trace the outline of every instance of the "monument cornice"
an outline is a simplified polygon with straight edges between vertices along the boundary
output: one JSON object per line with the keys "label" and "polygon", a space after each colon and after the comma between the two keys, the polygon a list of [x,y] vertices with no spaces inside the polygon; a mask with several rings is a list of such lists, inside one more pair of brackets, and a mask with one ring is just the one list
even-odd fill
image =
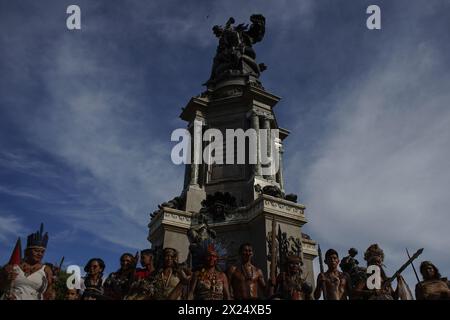
{"label": "monument cornice", "polygon": [[209,102],[207,98],[199,97],[194,97],[190,99],[190,100],[186,106],[186,107],[182,108],[182,113],[181,111],[180,118],[183,120],[190,122],[194,120],[199,116],[201,117],[205,117],[206,113],[206,107],[208,106]]}
{"label": "monument cornice", "polygon": [[305,205],[297,203],[287,200],[275,197],[269,195],[263,194],[262,197],[265,200],[274,202],[286,205],[297,209],[302,211],[302,214],[304,214],[304,210],[306,209]]}
{"label": "monument cornice", "polygon": [[[262,214],[276,215],[278,219],[287,221],[302,225],[307,222],[307,220],[304,214],[305,206],[300,204],[267,195],[262,195],[248,206],[239,208],[229,215],[225,221],[221,222],[211,222],[210,227],[220,227],[226,225],[231,225],[251,222],[251,221]],[[156,214],[149,224],[150,233],[152,233],[162,225],[170,225],[186,229],[190,228],[193,214],[189,212],[171,208],[163,207],[157,215]]]}
{"label": "monument cornice", "polygon": [[254,101],[262,102],[266,105],[270,106],[272,109],[281,99],[281,97],[275,95],[265,90],[252,86],[248,86],[246,92],[245,90],[244,96],[251,98]]}
{"label": "monument cornice", "polygon": [[256,218],[263,214],[272,216],[275,215],[279,221],[282,221],[292,223],[301,226],[308,222],[304,214],[305,206],[301,204],[299,204],[286,200],[266,195],[262,195],[249,205],[248,206],[239,208],[230,214],[225,221],[215,222],[211,222],[210,225],[212,228],[217,227],[223,227],[229,225],[244,224],[242,223],[248,224]]}
{"label": "monument cornice", "polygon": [[302,241],[303,253],[312,256],[310,257],[314,257],[318,256],[318,254],[316,246],[316,242],[310,239],[308,239],[302,238]]}
{"label": "monument cornice", "polygon": [[185,211],[175,209],[166,207],[163,207],[158,214],[154,216],[154,217],[149,224],[149,232],[150,234],[154,232],[162,226],[172,225],[170,226],[178,227],[184,229],[189,229],[191,225],[192,213]]}

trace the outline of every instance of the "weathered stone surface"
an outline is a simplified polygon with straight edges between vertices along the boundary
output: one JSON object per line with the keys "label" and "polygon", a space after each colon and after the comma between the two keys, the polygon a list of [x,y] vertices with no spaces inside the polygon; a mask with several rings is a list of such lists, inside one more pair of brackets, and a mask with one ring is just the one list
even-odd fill
{"label": "weathered stone surface", "polygon": [[[296,194],[285,194],[281,158],[279,174],[264,177],[261,173],[261,164],[226,165],[208,164],[187,165],[183,190],[180,197],[161,205],[155,212],[149,225],[149,240],[153,246],[173,247],[180,251],[180,260],[188,259],[189,245],[188,231],[198,227],[197,217],[201,214],[207,220],[207,224],[227,248],[229,262],[232,263],[237,257],[239,245],[248,241],[254,245],[255,263],[268,275],[269,269],[267,235],[271,230],[274,217],[276,224],[288,239],[301,242],[302,254],[305,272],[310,282],[314,284],[313,260],[317,255],[315,243],[311,238],[302,234],[302,227],[307,221],[305,214],[305,206],[299,203]],[[205,125],[205,129],[214,128],[224,131],[228,129],[280,129],[280,136],[275,142],[281,154],[284,152],[283,141],[289,134],[288,130],[280,128],[273,110],[280,98],[265,90],[258,79],[260,72],[256,67],[255,57],[249,50],[245,52],[254,62],[241,56],[240,65],[229,65],[224,57],[222,50],[228,50],[225,43],[223,48],[219,48],[215,60],[215,64],[205,92],[191,99],[181,113],[180,118],[187,122],[187,127],[192,128],[194,121],[200,121]],[[230,32],[226,37],[238,32],[247,33],[254,28],[233,27],[231,21],[229,25],[222,28],[219,38],[223,37],[225,32]],[[259,17],[254,17],[253,24],[257,25],[264,21]],[[256,38],[244,44],[249,49]]]}

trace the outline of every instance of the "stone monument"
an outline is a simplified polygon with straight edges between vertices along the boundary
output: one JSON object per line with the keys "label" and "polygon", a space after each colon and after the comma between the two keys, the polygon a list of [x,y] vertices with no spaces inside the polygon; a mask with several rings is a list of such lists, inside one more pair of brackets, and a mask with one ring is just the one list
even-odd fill
{"label": "stone monument", "polygon": [[[189,260],[189,247],[195,237],[209,237],[208,231],[227,248],[229,262],[233,262],[237,259],[239,245],[247,241],[253,245],[255,254],[254,261],[268,276],[271,265],[271,243],[270,239],[273,226],[275,226],[277,247],[284,247],[286,251],[302,256],[304,274],[310,283],[314,284],[313,260],[317,255],[315,242],[307,235],[301,232],[302,227],[307,221],[305,214],[305,206],[297,202],[297,196],[292,194],[286,195],[285,190],[282,162],[283,142],[289,135],[289,131],[279,127],[273,109],[281,99],[264,89],[259,79],[260,75],[266,68],[264,64],[256,62],[256,56],[253,45],[263,39],[265,31],[265,18],[261,15],[251,15],[251,25],[240,24],[235,26],[233,17],[223,26],[213,26],[213,32],[219,41],[210,77],[205,84],[207,90],[200,95],[192,98],[182,110],[180,118],[187,122],[188,131],[194,136],[196,128],[195,123],[202,123],[201,130],[213,128],[225,133],[225,129],[254,129],[258,134],[260,129],[273,130],[278,129],[279,135],[274,141],[267,140],[267,144],[274,143],[275,149],[279,158],[279,170],[273,174],[267,174],[261,159],[261,136],[257,135],[257,150],[256,163],[233,164],[203,163],[191,163],[186,165],[183,191],[180,195],[169,201],[158,206],[158,210],[151,214],[148,239],[154,247],[174,247],[180,252],[180,261]],[[283,265],[279,258],[276,265],[279,270]],[[192,151],[191,161],[196,156],[202,158],[202,154],[195,155]],[[246,149],[246,159],[249,158],[249,149]],[[202,147],[198,152],[203,152],[204,141]]]}

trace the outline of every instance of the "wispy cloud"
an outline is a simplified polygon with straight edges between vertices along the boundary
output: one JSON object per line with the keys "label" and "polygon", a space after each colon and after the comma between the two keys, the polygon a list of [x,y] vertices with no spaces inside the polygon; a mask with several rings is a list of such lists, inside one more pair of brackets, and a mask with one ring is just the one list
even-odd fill
{"label": "wispy cloud", "polygon": [[15,197],[22,197],[31,199],[38,200],[38,201],[43,200],[41,196],[35,193],[29,192],[30,191],[17,190],[9,187],[1,186],[0,184],[0,193],[6,194]]}
{"label": "wispy cloud", "polygon": [[[93,243],[96,239],[132,248],[146,245],[148,214],[157,204],[181,192],[183,169],[170,163],[170,131],[183,123],[175,118],[180,107],[201,90],[200,83],[207,77],[217,42],[211,32],[212,25],[224,23],[231,15],[244,24],[252,13],[263,13],[267,18],[267,36],[257,48],[258,62],[267,62],[269,69],[261,80],[267,88],[278,88],[285,97],[276,111],[280,124],[293,130],[288,140],[286,175],[289,185],[296,185],[308,209],[308,229],[312,237],[342,250],[355,245],[380,241],[389,256],[404,257],[403,248],[424,246],[436,258],[449,252],[448,226],[449,153],[449,76],[444,41],[429,38],[448,28],[448,24],[429,25],[442,10],[437,1],[423,8],[402,0],[382,7],[389,16],[380,33],[364,33],[364,3],[350,4],[346,1],[291,1],[264,2],[256,1],[205,1],[201,4],[172,2],[124,1],[121,5],[111,6],[104,2],[83,2],[83,28],[81,32],[68,32],[61,17],[60,6],[29,3],[29,13],[17,5],[14,10],[1,10],[1,18],[15,33],[0,32],[0,71],[0,84],[7,94],[0,97],[3,124],[9,124],[22,135],[22,139],[40,151],[35,154],[13,148],[0,152],[0,169],[8,173],[36,177],[41,185],[50,184],[57,194],[32,192],[20,182],[12,185],[2,182],[1,193],[27,200],[45,199],[35,211],[65,225],[55,239],[77,239],[79,234],[90,233]],[[16,232],[22,220],[8,216],[1,225],[3,238]],[[54,167],[43,155],[58,162]],[[394,258],[393,265],[399,264],[401,258]],[[51,184],[46,177],[57,178]]]}
{"label": "wispy cloud", "polygon": [[[314,156],[310,160],[291,158],[291,169],[299,161],[306,165],[306,174],[300,181],[300,189],[309,208],[310,223],[308,227],[318,239],[342,249],[364,243],[364,249],[371,243],[378,242],[391,254],[390,261],[399,266],[405,256],[404,247],[425,247],[427,252],[434,252],[434,259],[443,264],[450,249],[449,221],[448,210],[450,203],[448,193],[450,177],[450,111],[447,106],[450,99],[450,78],[446,70],[446,56],[433,43],[422,41],[413,45],[407,39],[391,47],[390,55],[383,55],[368,69],[366,74],[339,87],[331,96],[334,111],[327,116],[328,132],[312,152]],[[450,271],[448,264],[444,264],[445,271]]]}
{"label": "wispy cloud", "polygon": [[233,1],[204,1],[201,6],[193,2],[180,6],[176,5],[176,1],[170,1],[163,5],[149,2],[133,2],[129,5],[133,8],[129,11],[131,23],[143,31],[141,32],[150,38],[159,37],[167,42],[176,42],[185,45],[207,47],[216,45],[211,29],[214,24],[224,25],[229,17],[234,17],[237,23],[250,23],[249,18],[251,14],[263,14],[270,25],[269,31],[276,29],[284,34],[271,34],[271,37],[286,36],[285,31],[293,27],[305,29],[310,29],[315,23],[315,13],[316,6],[315,1],[309,0],[294,2],[287,0],[280,0],[276,2],[263,2],[256,0],[252,0],[238,3],[239,10],[236,10],[237,2]]}
{"label": "wispy cloud", "polygon": [[[152,130],[152,124],[159,122],[157,113],[145,119],[135,116],[152,106],[142,106],[143,101],[133,96],[136,85],[127,83],[133,71],[117,65],[111,70],[103,63],[102,56],[89,51],[86,43],[69,41],[62,38],[55,48],[48,71],[42,71],[42,80],[48,95],[48,104],[40,106],[39,113],[15,119],[24,126],[30,141],[41,149],[63,162],[68,168],[77,173],[68,192],[74,189],[84,194],[84,198],[52,209],[60,219],[66,217],[70,224],[106,240],[126,246],[135,247],[146,243],[148,214],[159,203],[178,194],[181,190],[180,168],[173,166],[170,161],[170,147],[157,131]],[[34,170],[41,163],[25,162],[18,154],[4,154],[5,165],[28,172]],[[105,204],[107,209],[101,210],[86,206],[86,200],[96,197],[95,203]],[[38,196],[12,189],[2,188],[0,192],[7,192],[11,195],[34,197]],[[42,63],[48,63],[48,56]],[[140,76],[133,74],[133,79]]]}
{"label": "wispy cloud", "polygon": [[10,244],[11,241],[10,241],[13,236],[17,237],[18,236],[26,230],[22,223],[20,219],[14,216],[1,214],[0,217],[0,242],[7,244]]}
{"label": "wispy cloud", "polygon": [[59,176],[54,170],[54,169],[50,163],[43,161],[38,158],[36,153],[32,153],[27,150],[20,149],[12,151],[0,151],[0,169],[4,169],[8,171],[11,171],[37,177],[54,178],[58,178]]}

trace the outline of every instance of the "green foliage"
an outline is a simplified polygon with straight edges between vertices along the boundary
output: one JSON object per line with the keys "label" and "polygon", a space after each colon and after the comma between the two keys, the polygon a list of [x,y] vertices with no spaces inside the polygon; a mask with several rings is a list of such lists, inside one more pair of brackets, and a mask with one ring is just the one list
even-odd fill
{"label": "green foliage", "polygon": [[64,300],[67,288],[67,283],[66,285],[67,280],[70,275],[65,270],[61,270],[58,275],[56,280],[54,284],[55,296],[55,300]]}

